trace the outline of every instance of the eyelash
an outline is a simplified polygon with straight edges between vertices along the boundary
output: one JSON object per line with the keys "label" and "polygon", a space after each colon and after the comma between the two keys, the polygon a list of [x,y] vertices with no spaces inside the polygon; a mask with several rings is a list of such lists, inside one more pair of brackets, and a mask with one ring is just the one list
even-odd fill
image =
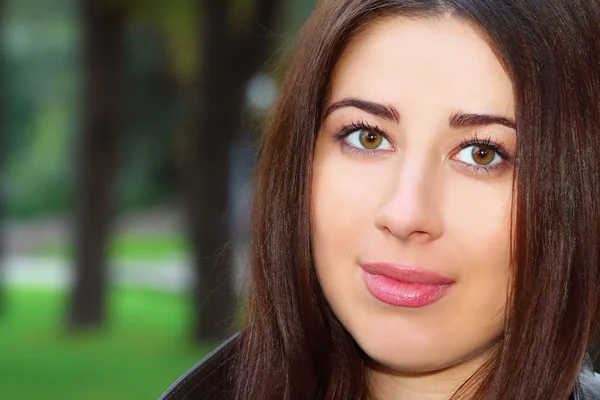
{"label": "eyelash", "polygon": [[368,130],[379,134],[390,143],[393,143],[388,134],[381,128],[379,126],[370,124],[364,121],[352,121],[350,125],[346,125],[339,129],[337,134],[334,135],[334,140],[341,143],[344,147],[346,149],[354,153],[367,155],[370,156],[381,156],[381,151],[375,150],[362,149],[349,145],[345,140],[349,135],[359,130]]}
{"label": "eyelash", "polygon": [[454,152],[456,154],[466,148],[473,146],[479,146],[488,148],[494,151],[504,161],[497,164],[488,166],[481,166],[469,164],[464,164],[464,167],[470,169],[477,174],[489,174],[494,172],[498,172],[506,170],[512,162],[512,158],[505,149],[505,147],[502,143],[498,143],[491,140],[491,138],[480,139],[477,135],[477,133],[474,133],[471,138],[462,141]]}
{"label": "eyelash", "polygon": [[[505,149],[505,146],[501,143],[494,142],[491,138],[480,139],[475,132],[471,138],[464,139],[453,151],[453,154],[457,154],[462,150],[471,146],[480,146],[488,148],[492,150],[502,158],[504,162],[489,166],[480,166],[463,163],[465,167],[477,174],[488,174],[493,172],[505,170],[512,162],[512,158]],[[362,149],[349,145],[345,139],[351,134],[359,130],[366,130],[375,132],[381,135],[392,144],[393,143],[388,134],[380,127],[364,121],[352,121],[350,125],[346,125],[340,128],[334,136],[334,141],[339,142],[348,150],[354,153],[372,156],[381,156],[381,151]]]}

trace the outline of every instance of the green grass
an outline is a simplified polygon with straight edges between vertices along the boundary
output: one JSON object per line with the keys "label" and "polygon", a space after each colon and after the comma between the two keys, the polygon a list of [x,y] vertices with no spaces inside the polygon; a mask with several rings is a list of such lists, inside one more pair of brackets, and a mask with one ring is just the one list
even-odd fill
{"label": "green grass", "polygon": [[[154,235],[146,234],[148,235],[124,235],[118,236],[111,241],[109,247],[109,255],[111,259],[116,260],[154,261],[164,259],[181,256],[187,254],[189,250],[187,243],[184,236],[175,234],[167,235],[160,234]],[[52,243],[42,245],[33,251],[34,255],[42,257],[48,257],[71,258],[73,254],[72,250],[67,244],[59,243]]]}
{"label": "green grass", "polygon": [[212,349],[215,345],[193,346],[187,341],[190,310],[184,296],[146,291],[121,290],[110,292],[110,322],[102,332],[75,335],[67,334],[64,328],[64,308],[66,297],[63,293],[49,290],[11,289],[6,294],[5,308],[0,316],[0,384],[1,398],[9,400],[30,400],[34,399],[59,400],[136,400],[157,399],[163,391],[183,373]]}

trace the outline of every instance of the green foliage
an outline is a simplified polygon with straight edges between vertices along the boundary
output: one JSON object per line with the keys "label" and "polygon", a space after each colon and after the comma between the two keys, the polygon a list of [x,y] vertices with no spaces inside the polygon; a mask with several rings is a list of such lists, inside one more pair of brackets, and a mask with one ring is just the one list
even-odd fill
{"label": "green foliage", "polygon": [[[6,179],[7,213],[9,218],[23,218],[66,212],[72,208],[74,181],[77,165],[77,145],[83,125],[85,97],[82,82],[83,73],[81,59],[81,28],[76,0],[60,0],[48,12],[40,13],[48,5],[42,0],[8,0],[5,20],[4,39],[6,72],[6,86],[0,88],[5,98],[8,131],[10,135],[4,173]],[[126,96],[127,112],[120,142],[122,153],[116,199],[119,209],[133,209],[163,204],[169,200],[169,181],[168,168],[172,153],[170,144],[178,106],[176,89],[168,87],[168,73],[163,66],[173,58],[164,55],[162,34],[148,38],[134,26],[128,32],[128,69],[130,73],[127,80]],[[148,15],[160,16],[172,24],[175,32],[191,30],[193,13],[186,13],[179,7],[165,7],[166,2],[138,1],[139,6],[145,5]],[[187,7],[181,0],[168,3],[176,6]],[[181,54],[195,54],[189,49]],[[116,0],[111,5],[107,2],[104,6],[116,6]],[[157,7],[162,4],[163,14]]]}
{"label": "green foliage", "polygon": [[291,1],[284,1],[282,6],[284,6],[282,11],[283,15],[282,19],[286,24],[282,27],[288,34],[293,34],[299,30],[302,25],[306,20],[317,4],[317,0],[295,0]]}
{"label": "green foliage", "polygon": [[[118,236],[112,239],[109,246],[109,256],[112,260],[123,261],[151,261],[155,262],[165,259],[181,257],[189,253],[188,243],[183,235],[147,234],[149,235],[126,235]],[[34,250],[34,255],[39,256],[48,256],[66,258],[70,258],[73,254],[71,249],[67,245],[59,243],[45,244]]]}
{"label": "green foliage", "polygon": [[7,178],[9,215],[19,217],[26,217],[37,214],[62,211],[69,203],[68,195],[71,182],[69,157],[65,155],[69,153],[68,132],[67,119],[64,112],[48,105],[32,120],[31,138],[27,147],[16,153],[10,155],[7,170]]}
{"label": "green foliage", "polygon": [[111,243],[110,250],[111,256],[117,259],[138,260],[152,260],[154,261],[167,258],[180,256],[188,253],[187,243],[184,237],[172,235],[142,236],[125,236],[119,237]]}
{"label": "green foliage", "polygon": [[111,322],[103,332],[94,334],[68,335],[62,326],[63,308],[66,299],[63,293],[50,291],[17,289],[7,291],[6,313],[0,318],[0,383],[3,399],[18,400],[44,399],[51,400],[137,400],[156,399],[182,374],[212,349],[214,344],[192,347],[185,334],[191,308],[184,296],[154,292],[125,290],[113,291],[110,296],[110,308]]}
{"label": "green foliage", "polygon": [[[74,176],[77,168],[77,145],[83,124],[85,97],[83,84],[81,9],[78,0],[54,0],[49,8],[47,0],[6,0],[3,15],[3,30],[2,43],[6,78],[0,91],[4,99],[7,130],[9,134],[8,149],[3,174],[6,179],[8,218],[21,218],[66,212],[73,207]],[[201,3],[195,0],[97,0],[105,7],[126,7],[128,11],[127,49],[126,114],[120,145],[122,153],[115,199],[119,209],[137,209],[169,202],[176,182],[174,177],[181,153],[175,139],[188,128],[185,122],[191,108],[201,63],[210,62],[199,58],[202,42],[202,27],[198,25],[202,15]],[[288,42],[314,6],[315,0],[282,1],[281,42]],[[234,30],[246,32],[257,0],[229,0],[229,22]]]}
{"label": "green foliage", "polygon": [[182,86],[191,85],[195,80],[198,60],[197,56],[199,48],[199,33],[198,22],[200,14],[198,7],[199,2],[195,0],[173,0],[169,1],[159,0],[120,0],[128,3],[133,23],[157,25],[166,37],[169,51],[168,56],[172,72]]}
{"label": "green foliage", "polygon": [[8,134],[8,148],[5,173],[9,216],[25,217],[36,214],[60,211],[67,207],[71,181],[71,154],[74,135],[77,129],[79,109],[76,95],[79,87],[78,36],[77,14],[74,0],[64,0],[53,2],[53,6],[49,8],[40,0],[7,0],[3,23],[3,47],[6,66],[6,86],[1,88],[5,100]]}

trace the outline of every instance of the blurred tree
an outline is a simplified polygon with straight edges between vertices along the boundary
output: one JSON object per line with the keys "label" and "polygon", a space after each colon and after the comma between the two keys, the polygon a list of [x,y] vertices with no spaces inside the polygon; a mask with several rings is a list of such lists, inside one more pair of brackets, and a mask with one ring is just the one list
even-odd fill
{"label": "blurred tree", "polygon": [[185,204],[196,277],[194,289],[194,301],[197,321],[195,325],[194,336],[197,340],[221,340],[230,334],[237,304],[233,282],[233,251],[230,241],[227,213],[229,201],[228,184],[230,165],[230,151],[234,137],[242,130],[242,113],[245,84],[268,59],[276,38],[272,33],[275,27],[281,0],[258,0],[243,3],[248,11],[247,24],[236,22],[240,8],[231,3],[220,0],[202,0],[199,9],[201,19],[199,36],[200,58],[198,65],[199,86],[197,92],[199,96],[192,126],[186,141],[186,153],[184,159],[184,180]]}
{"label": "blurred tree", "polygon": [[75,228],[75,280],[70,303],[69,323],[72,329],[91,328],[101,325],[105,317],[105,301],[107,274],[107,244],[113,212],[113,192],[116,175],[118,138],[121,131],[123,61],[126,9],[123,3],[98,0],[83,0],[84,38],[83,43],[85,75],[84,79],[85,113],[83,130],[78,154],[79,160],[76,187],[77,198]]}

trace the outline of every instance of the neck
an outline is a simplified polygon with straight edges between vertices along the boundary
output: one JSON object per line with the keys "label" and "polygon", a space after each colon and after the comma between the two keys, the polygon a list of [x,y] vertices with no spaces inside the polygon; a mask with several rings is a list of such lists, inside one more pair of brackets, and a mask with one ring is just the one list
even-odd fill
{"label": "neck", "polygon": [[418,373],[398,371],[374,362],[369,366],[367,378],[375,400],[447,400],[475,373],[482,367],[490,354],[482,354],[476,357],[452,366],[438,370]]}

